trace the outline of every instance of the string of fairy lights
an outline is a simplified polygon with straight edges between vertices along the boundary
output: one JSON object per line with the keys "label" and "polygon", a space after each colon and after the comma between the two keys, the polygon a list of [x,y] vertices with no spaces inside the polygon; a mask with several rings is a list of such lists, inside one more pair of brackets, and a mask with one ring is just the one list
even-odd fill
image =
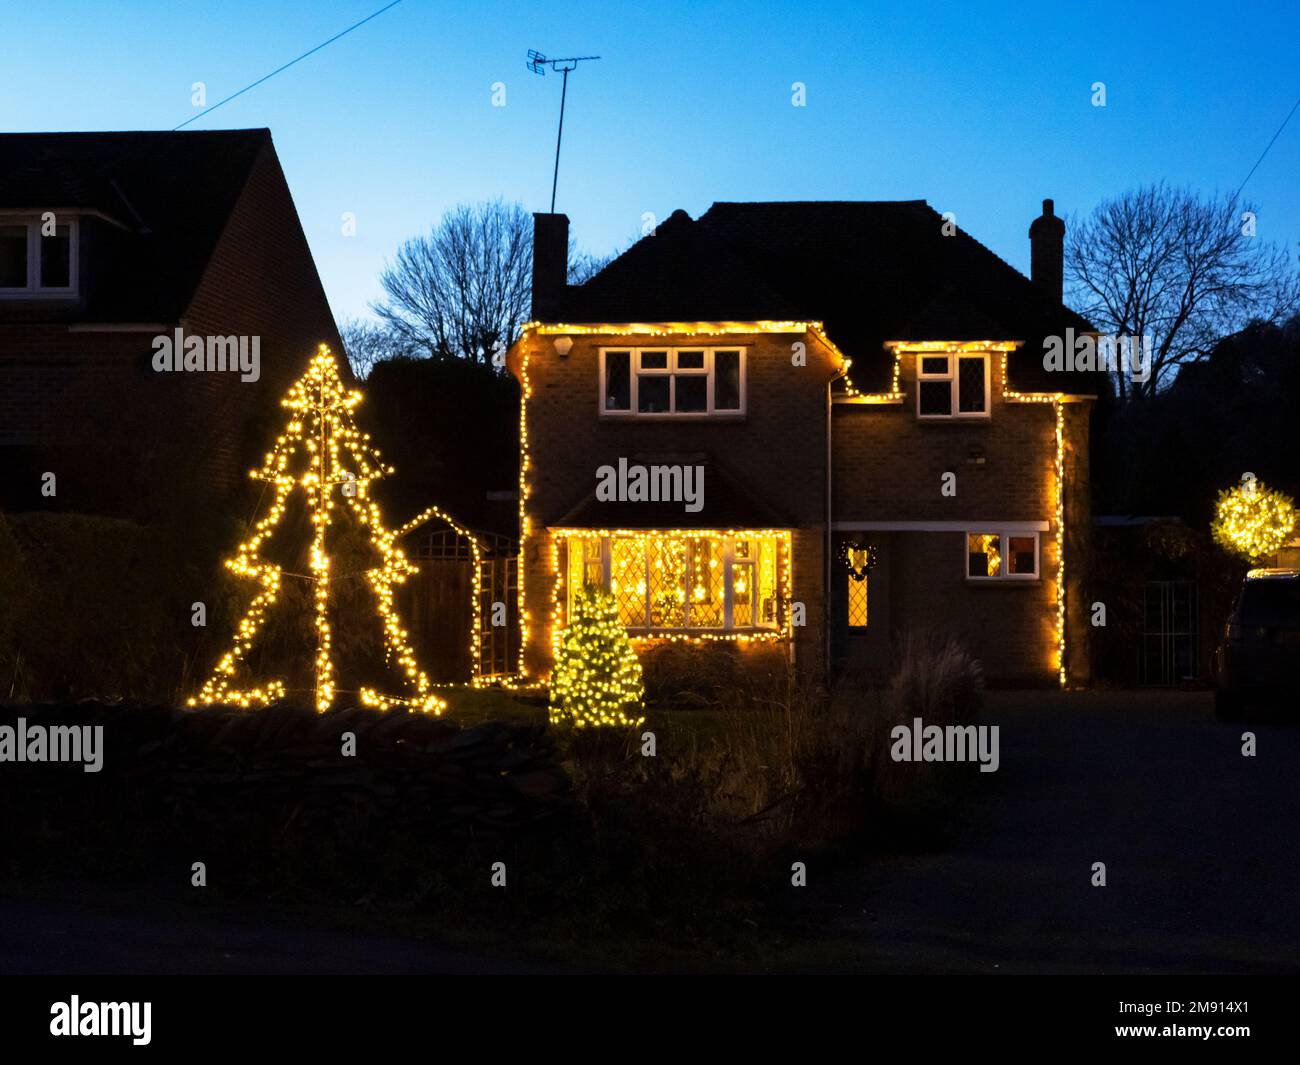
{"label": "string of fairy lights", "polygon": [[1293,500],[1282,492],[1269,488],[1261,481],[1248,480],[1219,492],[1211,525],[1211,537],[1227,550],[1239,555],[1252,564],[1274,554],[1289,543],[1297,524],[1297,511]]}
{"label": "string of fairy lights", "polygon": [[329,710],[336,696],[329,610],[332,575],[326,535],[335,521],[339,498],[368,535],[381,563],[363,574],[375,595],[375,609],[382,622],[386,663],[403,675],[410,694],[395,697],[364,686],[358,692],[361,705],[378,709],[404,707],[415,712],[441,714],[447,704],[432,692],[428,677],[419,666],[393,600],[393,589],[417,569],[396,544],[397,533],[387,528],[371,493],[371,482],[394,472],[353,421],[352,411],[361,401],[361,392],[344,387],[334,355],[322,344],[303,376],[294,383],[280,403],[290,414],[284,430],[251,477],[273,486],[273,502],[226,564],[234,576],[255,581],[261,588],[237,625],[232,646],[221,658],[190,705],[232,704],[243,707],[265,706],[286,697],[284,680],[274,679],[253,687],[238,687],[235,678],[264,625],[268,609],[277,601],[283,568],[261,556],[263,545],[283,519],[291,492],[303,490],[313,527],[309,566],[313,585],[313,624],[316,635],[313,700],[317,712]]}
{"label": "string of fairy lights", "polygon": [[[528,404],[534,393],[529,376],[530,339],[535,336],[692,337],[773,333],[806,333],[815,337],[838,361],[848,403],[900,404],[905,397],[900,385],[902,357],[906,354],[937,353],[986,353],[1000,355],[1001,393],[1005,402],[1052,404],[1054,416],[1053,498],[1056,554],[1054,667],[1062,688],[1068,683],[1066,632],[1066,524],[1065,501],[1066,424],[1065,405],[1080,399],[1064,392],[1022,392],[1010,389],[1007,371],[1008,353],[1019,347],[1015,341],[890,342],[894,357],[889,392],[865,392],[855,387],[848,373],[852,363],[827,336],[820,321],[760,321],[746,322],[695,322],[586,324],[529,322],[518,341],[521,390],[520,427],[519,513],[522,544],[528,544],[533,530],[529,506],[533,465],[528,427]],[[572,536],[623,536],[660,538],[674,535],[671,531],[601,530],[552,530],[548,556],[554,583],[549,621],[552,651],[560,645],[564,581],[559,555],[561,539]],[[699,642],[711,639],[746,641],[790,638],[791,632],[788,615],[777,632],[719,633],[679,633],[667,631],[634,636],[633,640]],[[528,676],[526,660],[534,620],[527,604],[526,550],[519,551],[517,579],[521,636],[518,667],[520,678]],[[790,587],[790,555],[787,531],[778,531],[787,538],[782,571],[784,590]],[[724,530],[678,530],[677,535],[719,536],[735,534]]]}
{"label": "string of fairy lights", "polygon": [[614,595],[589,585],[582,588],[557,653],[550,686],[550,719],[553,724],[571,724],[578,728],[596,726],[637,727],[645,721],[639,711],[643,705],[644,689],[642,667],[621,623]]}

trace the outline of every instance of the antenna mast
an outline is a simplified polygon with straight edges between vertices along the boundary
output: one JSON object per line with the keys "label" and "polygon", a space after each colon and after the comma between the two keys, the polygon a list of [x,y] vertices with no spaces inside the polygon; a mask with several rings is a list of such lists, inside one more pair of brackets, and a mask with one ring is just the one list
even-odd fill
{"label": "antenna mast", "polygon": [[580,62],[598,60],[600,56],[585,56],[549,59],[535,49],[529,49],[527,55],[528,59],[527,66],[532,72],[541,76],[545,75],[547,66],[563,75],[561,108],[559,122],[550,211],[554,214],[558,177],[558,169],[562,136],[565,103],[567,95],[567,79],[569,72],[574,71]]}

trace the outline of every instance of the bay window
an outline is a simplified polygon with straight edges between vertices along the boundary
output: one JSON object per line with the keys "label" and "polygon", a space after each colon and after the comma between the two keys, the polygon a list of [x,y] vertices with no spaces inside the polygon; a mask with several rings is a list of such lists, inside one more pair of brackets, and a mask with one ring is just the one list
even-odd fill
{"label": "bay window", "polygon": [[567,559],[563,581],[568,616],[585,584],[605,588],[614,595],[621,623],[634,634],[649,635],[678,632],[715,633],[776,631],[780,626],[784,566],[788,566],[789,534],[770,531],[754,532],[673,531],[665,532],[566,533]]}

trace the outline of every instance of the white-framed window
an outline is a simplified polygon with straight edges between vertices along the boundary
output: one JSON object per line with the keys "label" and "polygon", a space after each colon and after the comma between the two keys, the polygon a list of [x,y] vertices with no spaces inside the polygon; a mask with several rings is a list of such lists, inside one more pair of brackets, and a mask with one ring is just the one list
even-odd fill
{"label": "white-framed window", "polygon": [[599,411],[602,416],[644,417],[701,417],[744,414],[745,408],[746,350],[742,347],[691,347],[601,348],[600,353],[599,380]]}
{"label": "white-framed window", "polygon": [[971,418],[988,417],[990,412],[990,357],[988,353],[932,353],[922,352],[917,354],[917,415],[921,418]]}
{"label": "white-framed window", "polygon": [[76,294],[78,269],[78,224],[75,219],[55,220],[47,225],[41,218],[6,215],[0,215],[0,297],[68,296]]}
{"label": "white-framed window", "polygon": [[772,533],[726,535],[703,531],[696,533],[571,534],[567,536],[566,615],[571,617],[576,598],[588,583],[608,590],[614,595],[621,624],[633,634],[650,635],[660,632],[719,633],[776,630],[780,625],[781,569],[781,538]]}
{"label": "white-framed window", "polygon": [[965,571],[968,581],[1030,580],[1039,578],[1040,534],[1036,531],[1025,531],[1013,529],[995,529],[965,533]]}

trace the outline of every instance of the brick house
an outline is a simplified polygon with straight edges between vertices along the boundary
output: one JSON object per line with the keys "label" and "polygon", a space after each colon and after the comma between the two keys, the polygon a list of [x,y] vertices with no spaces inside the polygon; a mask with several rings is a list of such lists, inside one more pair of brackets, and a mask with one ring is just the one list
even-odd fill
{"label": "brick house", "polygon": [[[28,133],[0,135],[0,461],[5,471],[0,504],[11,508],[54,507],[148,520],[174,511],[188,492],[195,499],[216,499],[240,483],[265,440],[259,425],[320,342],[342,351],[329,307],[268,129],[191,132]],[[154,366],[155,337],[174,337],[178,329],[183,337],[242,338],[257,338],[261,364],[256,381],[234,369],[160,373]],[[43,498],[38,489],[47,470],[58,477],[55,499]]]}
{"label": "brick house", "polygon": [[[1032,282],[922,202],[717,203],[695,221],[679,210],[583,286],[565,285],[568,218],[535,215],[534,320],[511,349],[509,367],[521,383],[520,586],[524,673],[548,674],[573,595],[587,581],[614,591],[623,621],[640,646],[666,640],[774,643],[786,649],[798,668],[820,675],[846,667],[883,674],[898,636],[926,627],[955,631],[981,660],[990,679],[1026,683],[1085,683],[1090,673],[1082,568],[1089,528],[1089,420],[1099,376],[1045,369],[1044,339],[1093,329],[1061,303],[1063,227],[1049,200],[1031,228]],[[702,491],[690,496],[692,472],[702,479]]]}

